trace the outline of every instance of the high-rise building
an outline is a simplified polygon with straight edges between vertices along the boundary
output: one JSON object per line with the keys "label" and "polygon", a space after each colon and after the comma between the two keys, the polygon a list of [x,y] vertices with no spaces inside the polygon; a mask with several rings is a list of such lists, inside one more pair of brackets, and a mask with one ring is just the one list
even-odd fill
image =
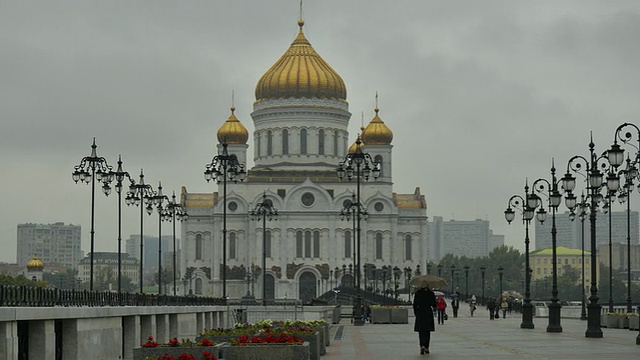
{"label": "high-rise building", "polygon": [[430,260],[439,261],[445,254],[453,254],[457,256],[478,257],[486,256],[495,248],[504,245],[504,235],[495,235],[490,228],[489,221],[478,219],[470,221],[453,220],[443,221],[443,218],[439,216],[434,216],[432,221],[429,222],[431,251],[432,256]]}
{"label": "high-rise building", "polygon": [[[350,120],[345,83],[338,73],[314,50],[303,31],[303,23],[300,19],[298,34],[289,48],[281,57],[259,80],[256,86],[252,117],[254,128],[252,140],[254,166],[248,170],[245,182],[227,181],[226,218],[226,280],[227,296],[240,297],[246,293],[245,272],[253,262],[266,277],[256,282],[256,294],[266,293],[267,298],[293,298],[309,300],[319,295],[329,284],[353,284],[353,274],[340,270],[353,264],[358,245],[353,243],[357,236],[351,220],[341,221],[339,213],[356,191],[356,178],[339,180],[335,170],[348,153],[364,151],[382,166],[378,180],[361,179],[360,202],[368,211],[368,220],[361,220],[360,264],[363,271],[364,265],[414,267],[420,262],[424,268],[428,257],[426,201],[419,188],[407,195],[393,191],[392,132],[382,120],[376,104],[374,116],[358,135],[364,145],[350,144],[348,126]],[[224,184],[219,184],[217,191],[210,193],[190,193],[183,186],[181,201],[190,217],[182,224],[182,273],[191,274],[196,294],[222,296]],[[218,130],[216,142],[228,144],[228,153],[236,156],[240,163],[247,164],[249,133],[231,107],[231,115]],[[261,221],[252,221],[248,212],[263,200],[263,193],[278,211],[278,221],[267,221],[265,234]],[[266,269],[262,269],[262,255],[266,253]],[[218,145],[217,153],[222,152],[222,145]]]}
{"label": "high-rise building", "polygon": [[[143,249],[144,253],[143,264],[145,271],[150,270],[156,270],[158,266],[159,246],[158,237],[145,235],[144,238]],[[139,260],[140,258],[140,234],[132,234],[125,241],[125,248],[128,255]],[[173,235],[162,235],[162,265],[164,268],[166,264],[164,259],[168,254],[173,252]],[[176,239],[176,246],[179,250],[179,239]]]}
{"label": "high-rise building", "polygon": [[[556,214],[556,245],[571,248],[582,248],[582,223],[577,216],[572,222],[569,216],[569,211],[562,213]],[[627,211],[615,211],[611,213],[611,233],[612,243],[627,243]],[[550,214],[542,225],[535,218],[535,236],[534,249],[539,249],[553,246],[552,245],[551,233],[552,223]],[[596,239],[597,245],[608,244],[609,240],[609,213],[598,212],[596,219]],[[639,215],[638,211],[630,211],[630,232],[631,244],[635,245],[640,244],[639,229]],[[584,232],[585,250],[590,248],[590,243],[591,235],[588,215],[584,222]]]}
{"label": "high-rise building", "polygon": [[[628,259],[627,254],[627,244],[617,243],[612,242],[611,251],[611,262],[610,264],[609,249],[608,244],[603,244],[598,246],[598,256],[602,264],[615,270],[620,271],[627,270]],[[630,262],[632,270],[640,270],[640,245],[630,245]]]}
{"label": "high-rise building", "polygon": [[26,265],[36,254],[42,262],[48,264],[56,263],[71,268],[77,268],[78,264],[84,255],[81,249],[81,226],[77,225],[66,225],[62,222],[58,222],[51,224],[36,224],[32,223],[20,224],[17,227],[17,261],[18,265]]}

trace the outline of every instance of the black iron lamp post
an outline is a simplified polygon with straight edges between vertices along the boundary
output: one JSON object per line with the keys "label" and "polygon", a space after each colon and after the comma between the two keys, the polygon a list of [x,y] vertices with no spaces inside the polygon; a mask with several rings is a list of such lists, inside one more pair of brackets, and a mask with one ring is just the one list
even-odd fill
{"label": "black iron lamp post", "polygon": [[162,294],[162,226],[163,214],[164,210],[163,203],[165,199],[168,200],[168,198],[163,194],[161,182],[159,182],[157,193],[151,197],[152,204],[156,206],[158,214],[158,275],[157,279],[158,283],[158,294]]}
{"label": "black iron lamp post", "polygon": [[421,275],[421,269],[420,271],[421,265],[419,264],[416,265],[415,275],[417,276]]}
{"label": "black iron lamp post", "polygon": [[450,281],[451,279],[451,294],[455,293],[454,292],[455,287],[454,286],[454,276],[455,268],[456,268],[454,264],[452,264],[450,268],[451,274]]}
{"label": "black iron lamp post", "polygon": [[71,177],[76,184],[80,181],[88,184],[91,183],[91,217],[90,246],[91,250],[90,255],[90,290],[93,291],[94,269],[95,225],[95,180],[105,183],[103,190],[107,196],[110,189],[109,184],[113,179],[114,175],[111,173],[112,167],[108,165],[105,158],[97,156],[97,146],[95,143],[95,138],[93,138],[93,142],[91,146],[91,155],[82,158],[80,164],[75,166]]}
{"label": "black iron lamp post", "polygon": [[266,220],[277,220],[278,212],[271,200],[266,197],[266,190],[263,194],[262,202],[258,203],[250,213],[252,220],[258,221],[262,220],[263,233],[262,250],[263,255],[262,258],[262,265],[263,269],[262,274],[262,290],[263,306],[266,306],[267,302],[266,295],[266,266],[267,248],[266,237]]}
{"label": "black iron lamp post", "polygon": [[499,266],[497,270],[498,270],[499,278],[499,288],[500,292],[499,293],[499,297],[502,297],[503,291],[503,272],[504,268],[501,266]]}
{"label": "black iron lamp post", "polygon": [[562,179],[562,188],[567,194],[565,198],[565,204],[572,212],[577,204],[576,197],[572,193],[576,185],[576,179],[570,172],[579,173],[584,165],[587,176],[587,188],[590,200],[590,212],[589,217],[590,221],[591,243],[591,281],[589,303],[587,307],[588,313],[588,318],[587,320],[588,326],[584,336],[591,338],[601,338],[603,335],[600,325],[601,319],[601,307],[598,303],[597,275],[597,251],[596,220],[598,204],[602,199],[601,191],[603,183],[603,176],[599,169],[598,162],[605,159],[604,155],[598,156],[595,152],[595,146],[592,137],[589,144],[589,158],[578,155],[572,157],[569,161],[567,167],[567,172]]}
{"label": "black iron lamp post", "polygon": [[522,214],[522,220],[525,227],[525,288],[524,301],[522,307],[522,322],[520,327],[524,329],[534,329],[533,316],[534,307],[531,303],[530,294],[531,273],[530,270],[530,257],[529,250],[530,246],[529,229],[529,225],[534,216],[534,209],[529,207],[528,203],[525,199],[529,199],[529,188],[528,183],[526,180],[524,189],[525,193],[523,197],[517,194],[510,197],[507,208],[504,212],[506,221],[510,224],[515,218],[515,209],[518,209]]}
{"label": "black iron lamp post", "polygon": [[182,205],[176,201],[176,197],[175,192],[173,192],[171,200],[169,200],[163,211],[162,216],[163,220],[172,222],[172,226],[173,234],[172,238],[173,242],[173,252],[172,256],[173,274],[173,295],[176,296],[177,294],[176,288],[177,272],[177,265],[176,258],[177,254],[176,241],[176,221],[183,221],[188,219],[188,215]]}
{"label": "black iron lamp post", "polygon": [[438,264],[437,266],[438,272],[438,276],[441,277],[442,275],[442,264]]}
{"label": "black iron lamp post", "polygon": [[[587,320],[585,290],[585,272],[584,235],[584,222],[587,216],[589,205],[583,193],[581,196],[581,201],[577,205],[580,211],[579,218],[581,222],[581,313],[580,320]],[[572,222],[575,220],[575,213],[572,209],[569,216]]]}
{"label": "black iron lamp post", "polygon": [[[118,291],[119,297],[121,296],[122,272],[122,249],[121,245],[122,241],[122,191],[123,181],[127,178],[132,181],[129,173],[123,170],[121,157],[120,155],[117,163],[118,165],[116,171],[109,172],[114,176],[116,182],[115,187],[118,197],[118,269]],[[104,182],[103,185],[103,190],[107,195],[110,191],[110,186],[108,182]]]}
{"label": "black iron lamp post", "polygon": [[153,211],[151,199],[155,194],[150,184],[145,184],[143,171],[142,168],[139,177],[139,183],[135,183],[133,179],[125,198],[125,203],[128,205],[140,206],[140,247],[139,270],[139,281],[140,293],[144,293],[143,286],[144,281],[143,280],[144,270],[143,266],[144,252],[144,237],[143,233],[144,227],[143,220],[145,207],[148,214],[150,215]]}
{"label": "black iron lamp post", "polygon": [[[624,156],[623,151],[616,141],[620,140],[624,144],[628,144],[636,149],[636,154],[635,159],[631,160],[627,157],[627,166],[622,172],[625,177],[625,182],[618,199],[622,203],[627,202],[627,298],[626,300],[628,313],[632,312],[631,285],[631,246],[630,223],[630,195],[634,187],[634,179],[638,178],[639,174],[637,166],[640,162],[640,128],[634,124],[630,123],[623,123],[616,129],[614,137],[614,143],[611,148],[607,153],[609,163],[616,169],[622,164]],[[637,146],[630,142],[633,138],[633,134],[629,131],[623,133],[623,128],[632,127],[636,134]],[[640,334],[637,340],[640,341]]]}
{"label": "black iron lamp post", "polygon": [[[380,164],[373,159],[370,154],[363,152],[363,144],[360,135],[357,136],[355,151],[346,155],[344,160],[340,162],[336,171],[337,177],[341,180],[346,176],[350,182],[355,176],[357,189],[356,204],[362,204],[360,191],[361,177],[367,182],[371,175],[376,180],[380,175]],[[356,284],[356,293],[354,299],[354,325],[359,326],[364,325],[364,320],[362,312],[362,301],[360,291],[360,281],[361,233],[360,223],[362,214],[360,210],[361,206],[357,206],[356,222],[357,226],[356,233],[357,244],[355,264]]]}
{"label": "black iron lamp post", "polygon": [[227,229],[226,225],[227,205],[227,179],[235,182],[240,181],[244,181],[246,174],[244,164],[240,163],[236,155],[228,153],[228,145],[226,142],[222,144],[222,152],[214,156],[211,162],[205,165],[204,177],[207,182],[215,180],[217,184],[223,183],[223,222],[222,257],[222,282],[223,288],[222,295],[223,299],[227,300],[226,283],[226,277],[227,267],[226,263],[227,255]]}
{"label": "black iron lamp post", "polygon": [[432,267],[431,263],[427,263],[427,274],[431,274],[431,267]]}
{"label": "black iron lamp post", "polygon": [[607,193],[604,198],[605,201],[602,208],[603,213],[608,215],[608,255],[609,262],[608,267],[609,287],[609,291],[608,312],[614,312],[613,299],[613,287],[612,250],[612,227],[611,229],[612,221],[612,199],[614,195],[611,191],[607,191]]}
{"label": "black iron lamp post", "polygon": [[481,274],[481,286],[482,294],[481,298],[483,306],[485,303],[485,272],[486,268],[485,266],[481,266],[480,268]]}
{"label": "black iron lamp post", "polygon": [[402,271],[398,266],[394,266],[393,269],[394,281],[395,279],[394,290],[395,299],[396,301],[398,300],[399,290],[399,286],[398,282],[401,274],[402,274]]}
{"label": "black iron lamp post", "polygon": [[406,284],[406,288],[408,293],[408,297],[409,303],[411,300],[411,296],[410,281],[412,277],[412,271],[411,267],[405,267],[404,269]]}
{"label": "black iron lamp post", "polygon": [[562,195],[558,190],[558,180],[555,174],[556,170],[552,159],[551,176],[551,181],[541,178],[534,181],[532,188],[532,192],[527,199],[527,207],[534,209],[539,208],[536,214],[537,220],[542,224],[546,219],[547,213],[540,198],[535,192],[548,196],[548,206],[551,210],[552,214],[552,225],[551,229],[552,249],[552,291],[551,304],[549,304],[549,312],[547,332],[562,332],[561,319],[561,305],[558,298],[557,274],[558,266],[557,258],[556,217],[557,208],[562,203]]}
{"label": "black iron lamp post", "polygon": [[[341,209],[340,216],[341,221],[347,220],[348,221],[353,221],[353,234],[355,234],[359,231],[358,228],[358,218],[360,217],[366,221],[368,218],[368,212],[363,205],[356,201],[356,194],[354,193],[351,200],[345,200],[343,204],[343,209]],[[356,238],[354,235],[353,240],[354,243],[352,247],[353,251],[353,265],[357,268],[358,264],[355,264],[357,256],[356,251],[358,245],[356,242]],[[359,285],[359,278],[358,281],[354,281],[353,286],[357,293],[357,288]],[[359,271],[355,276],[360,276]],[[352,264],[348,265],[352,267]],[[366,281],[365,286],[366,288]]]}
{"label": "black iron lamp post", "polygon": [[466,265],[462,268],[464,268],[465,276],[465,299],[467,299],[469,298],[468,279],[469,271],[470,267],[467,265]]}

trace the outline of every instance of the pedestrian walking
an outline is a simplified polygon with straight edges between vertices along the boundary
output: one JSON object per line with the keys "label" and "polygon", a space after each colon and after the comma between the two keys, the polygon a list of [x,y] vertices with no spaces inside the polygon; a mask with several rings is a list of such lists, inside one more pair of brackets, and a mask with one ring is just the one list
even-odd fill
{"label": "pedestrian walking", "polygon": [[455,317],[456,319],[458,315],[459,305],[459,296],[456,294],[455,293],[451,301],[453,312],[454,319]]}
{"label": "pedestrian walking", "polygon": [[444,324],[446,313],[446,306],[447,308],[446,302],[443,297],[438,297],[436,301],[436,308],[437,312],[438,324]]}
{"label": "pedestrian walking", "polygon": [[500,304],[500,308],[502,311],[502,317],[505,318],[506,318],[506,314],[508,310],[509,306],[507,300],[503,297],[501,302]]}
{"label": "pedestrian walking", "polygon": [[488,302],[487,303],[487,310],[489,311],[490,319],[490,320],[494,320],[495,316],[496,304],[495,300],[493,298],[489,298]]}
{"label": "pedestrian walking", "polygon": [[429,351],[431,332],[436,330],[435,329],[433,309],[437,306],[435,295],[431,289],[427,287],[423,287],[416,291],[414,298],[413,307],[415,318],[414,331],[419,333],[420,355],[429,354]]}

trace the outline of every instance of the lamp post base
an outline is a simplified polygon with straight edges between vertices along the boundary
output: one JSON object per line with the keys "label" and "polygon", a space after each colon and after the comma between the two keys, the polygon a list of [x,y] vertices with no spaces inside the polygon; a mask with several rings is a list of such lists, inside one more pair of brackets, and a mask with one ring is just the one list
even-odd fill
{"label": "lamp post base", "polygon": [[562,305],[556,302],[550,304],[548,308],[549,310],[549,323],[546,330],[548,332],[553,332],[558,333],[563,331],[561,324],[561,309]]}
{"label": "lamp post base", "polygon": [[603,338],[603,333],[601,329],[601,306],[591,300],[587,307],[588,313],[588,327],[585,334],[585,337],[590,338]]}
{"label": "lamp post base", "polygon": [[522,322],[520,326],[523,329],[534,329],[533,316],[533,311],[534,307],[530,302],[526,302],[523,304],[522,315]]}
{"label": "lamp post base", "polygon": [[354,326],[363,326],[364,324],[364,319],[362,310],[362,299],[360,295],[361,294],[356,294],[354,298],[354,312],[353,316],[354,316],[353,322]]}

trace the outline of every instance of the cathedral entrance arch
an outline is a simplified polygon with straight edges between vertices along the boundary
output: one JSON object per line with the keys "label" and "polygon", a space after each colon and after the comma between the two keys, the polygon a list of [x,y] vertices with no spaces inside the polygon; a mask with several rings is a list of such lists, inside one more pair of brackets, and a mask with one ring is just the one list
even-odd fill
{"label": "cathedral entrance arch", "polygon": [[311,271],[307,271],[300,274],[299,285],[299,299],[304,303],[309,303],[312,299],[316,297],[317,291],[317,279],[315,275]]}
{"label": "cathedral entrance arch", "polygon": [[264,287],[265,285],[265,297],[268,301],[269,300],[275,299],[275,280],[274,276],[270,274],[266,274]]}

